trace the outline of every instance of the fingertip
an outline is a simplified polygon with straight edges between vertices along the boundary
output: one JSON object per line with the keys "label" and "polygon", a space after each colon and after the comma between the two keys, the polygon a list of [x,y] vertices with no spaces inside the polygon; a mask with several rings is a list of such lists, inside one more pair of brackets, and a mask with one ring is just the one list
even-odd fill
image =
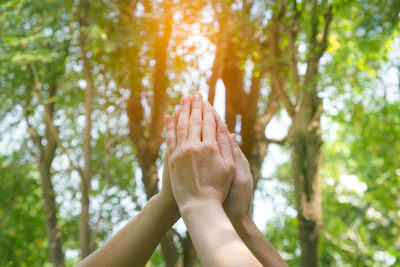
{"label": "fingertip", "polygon": [[193,98],[196,100],[202,100],[203,98],[200,92],[198,91],[197,91],[193,94]]}
{"label": "fingertip", "polygon": [[230,138],[232,142],[232,144],[235,144],[236,142],[236,134],[230,134]]}
{"label": "fingertip", "polygon": [[164,118],[165,125],[169,125],[167,124],[172,121],[172,120],[171,116],[167,115],[165,115]]}
{"label": "fingertip", "polygon": [[220,116],[215,108],[213,108],[214,117],[217,125],[219,125],[223,123],[223,122]]}

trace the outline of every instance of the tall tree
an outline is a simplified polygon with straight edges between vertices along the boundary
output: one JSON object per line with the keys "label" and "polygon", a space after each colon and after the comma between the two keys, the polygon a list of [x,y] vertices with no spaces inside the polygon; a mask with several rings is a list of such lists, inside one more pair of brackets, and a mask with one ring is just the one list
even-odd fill
{"label": "tall tree", "polygon": [[[56,156],[57,140],[53,130],[53,123],[59,83],[64,74],[65,64],[69,51],[70,41],[65,38],[56,39],[50,34],[67,26],[71,17],[67,16],[60,20],[54,18],[54,14],[47,11],[54,9],[61,13],[68,13],[70,6],[70,2],[60,3],[43,3],[33,6],[21,1],[10,1],[1,7],[3,12],[0,21],[2,29],[0,50],[8,56],[2,59],[2,77],[8,76],[12,78],[6,81],[1,85],[5,88],[1,98],[9,98],[14,106],[22,105],[23,111],[22,117],[26,123],[28,132],[33,145],[29,146],[37,163],[40,176],[40,182],[44,216],[50,258],[53,266],[65,266],[62,246],[60,225],[57,216],[58,210],[53,182],[52,164]],[[44,34],[46,30],[49,34]]]}
{"label": "tall tree", "polygon": [[[276,113],[281,101],[292,121],[288,139],[292,153],[292,167],[298,216],[300,239],[302,254],[302,266],[316,266],[319,230],[322,222],[322,213],[320,197],[320,171],[322,160],[321,148],[322,142],[320,126],[320,118],[322,110],[322,102],[318,95],[317,82],[318,68],[319,62],[327,46],[327,41],[332,13],[332,6],[325,2],[320,4],[316,1],[299,4],[295,1],[288,5],[286,1],[272,2],[267,6],[256,1],[245,1],[239,10],[229,3],[224,1],[214,2],[215,11],[219,14],[220,40],[227,40],[226,50],[218,49],[224,56],[217,55],[213,69],[216,72],[222,72],[221,76],[226,88],[226,120],[231,132],[236,130],[238,118],[241,123],[240,133],[244,152],[249,159],[256,185],[261,176],[260,170],[270,142],[281,144],[286,140],[270,140],[265,137],[265,129],[272,117]],[[255,27],[251,27],[251,22],[257,19],[254,7],[260,7],[272,15],[262,30],[262,35]],[[299,63],[298,42],[308,47],[306,62],[307,69],[303,78],[298,69]],[[260,99],[261,82],[263,78],[268,80],[270,89],[263,112],[259,111],[257,106]],[[249,93],[244,88],[245,71],[243,67],[247,58],[254,64]],[[242,44],[253,44],[253,56],[242,55],[239,51],[252,50]],[[215,65],[220,64],[221,58],[224,58],[223,71]],[[308,37],[308,40],[299,40],[299,32]],[[288,94],[288,87],[296,95],[292,97]],[[215,82],[216,74],[212,74],[210,83]],[[210,86],[212,98],[214,87]],[[230,38],[222,38],[226,33]],[[297,103],[291,104],[293,97]],[[306,17],[312,19],[305,22]],[[291,79],[285,79],[289,74]]]}
{"label": "tall tree", "polygon": [[90,1],[86,0],[80,0],[78,7],[78,13],[79,33],[78,40],[83,66],[83,75],[86,82],[85,99],[85,123],[83,147],[84,159],[84,163],[83,170],[81,174],[81,182],[80,186],[81,198],[81,209],[79,233],[80,241],[79,239],[81,254],[81,258],[84,258],[90,254],[93,248],[91,248],[91,233],[89,209],[92,173],[91,166],[91,120],[92,102],[94,90],[94,81],[93,81],[91,65],[87,53],[87,36],[85,32],[88,25],[88,14]]}
{"label": "tall tree", "polygon": [[[327,42],[329,31],[330,23],[332,19],[332,6],[327,4],[319,5],[316,0],[308,8],[312,8],[311,24],[307,32],[308,40],[307,68],[304,77],[301,77],[297,69],[297,51],[293,49],[291,52],[293,61],[292,76],[296,90],[296,105],[291,103],[289,98],[285,98],[287,102],[286,107],[292,119],[292,124],[289,133],[289,140],[292,157],[292,168],[295,190],[296,205],[300,240],[302,256],[301,257],[301,266],[318,266],[318,246],[319,234],[322,222],[321,191],[322,141],[321,121],[322,107],[322,101],[318,94],[317,78],[319,62],[327,47]],[[296,35],[298,34],[296,22],[294,22],[291,31],[290,42],[296,42]],[[293,6],[295,16],[301,16],[299,8],[295,2]],[[296,44],[291,44],[292,49],[296,47]],[[302,6],[303,10],[308,7]]]}

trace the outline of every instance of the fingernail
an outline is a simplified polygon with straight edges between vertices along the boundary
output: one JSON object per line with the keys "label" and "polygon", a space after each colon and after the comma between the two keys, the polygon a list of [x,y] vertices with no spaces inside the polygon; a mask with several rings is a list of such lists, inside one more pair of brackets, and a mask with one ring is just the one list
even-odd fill
{"label": "fingernail", "polygon": [[199,93],[197,92],[195,92],[194,97],[194,101],[200,101],[200,97],[201,98]]}
{"label": "fingernail", "polygon": [[188,97],[186,96],[182,98],[181,101],[181,105],[184,105],[188,103]]}
{"label": "fingernail", "polygon": [[164,118],[164,122],[166,126],[168,122],[168,115],[165,115]]}

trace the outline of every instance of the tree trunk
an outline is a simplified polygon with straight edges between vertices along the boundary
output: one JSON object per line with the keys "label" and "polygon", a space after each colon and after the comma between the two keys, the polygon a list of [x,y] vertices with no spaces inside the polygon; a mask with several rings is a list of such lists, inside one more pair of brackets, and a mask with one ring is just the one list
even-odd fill
{"label": "tree trunk", "polygon": [[232,43],[227,44],[227,48],[223,72],[222,73],[222,78],[225,85],[225,95],[226,99],[225,110],[225,120],[227,125],[230,132],[234,133],[236,125],[236,116],[242,113],[244,101],[243,101],[246,97],[244,90],[243,84],[244,72],[241,68],[241,63],[239,58],[235,53],[234,48]]}
{"label": "tree trunk", "polygon": [[[57,218],[57,208],[55,198],[55,193],[51,178],[51,166],[55,156],[57,145],[55,137],[51,132],[51,127],[49,120],[53,120],[54,107],[54,103],[44,104],[45,120],[45,135],[40,137],[29,122],[30,111],[25,111],[25,116],[31,140],[37,148],[39,152],[37,159],[40,177],[40,184],[42,193],[43,207],[47,239],[49,244],[49,252],[52,264],[56,267],[64,267],[65,265],[64,255],[62,247],[61,233]],[[36,69],[33,64],[31,66],[36,85],[36,92],[39,96],[40,85],[39,78]],[[30,106],[32,96],[32,92],[27,85],[26,98],[26,107]],[[56,84],[52,83],[49,89],[49,98],[54,97],[56,93]],[[45,136],[47,144],[43,146],[42,140]]]}
{"label": "tree trunk", "polygon": [[179,263],[179,253],[173,240],[173,236],[175,235],[174,231],[170,228],[165,235],[164,235],[160,241],[161,249],[161,250],[165,264],[166,267],[175,267],[180,266]]}
{"label": "tree trunk", "polygon": [[196,261],[196,255],[194,247],[191,239],[189,233],[187,233],[185,238],[184,238],[182,243],[183,247],[183,254],[184,252],[183,259],[183,266],[186,267],[193,267],[198,266],[197,262]]}
{"label": "tree trunk", "polygon": [[[57,146],[55,138],[51,133],[49,122],[46,122],[46,133],[47,145],[41,149],[41,153],[39,163],[38,162],[41,182],[42,196],[44,204],[44,209],[46,229],[47,237],[49,244],[50,255],[53,266],[58,267],[65,267],[64,254],[62,250],[61,232],[57,217],[57,209],[55,199],[55,194],[51,179],[51,166],[54,159]],[[45,111],[47,113],[49,118],[53,119],[54,107],[54,103],[46,104]],[[56,90],[56,84],[51,84],[49,91],[49,97],[54,97]]]}
{"label": "tree trunk", "polygon": [[[153,101],[151,104],[151,118],[150,123],[145,123],[144,112],[141,100],[142,96],[142,91],[141,78],[135,70],[135,66],[132,66],[129,78],[131,93],[128,103],[127,111],[129,120],[130,137],[136,148],[138,161],[142,172],[142,182],[144,186],[147,200],[159,192],[158,185],[159,178],[157,172],[157,168],[156,161],[159,156],[160,147],[163,141],[162,133],[163,127],[163,120],[168,101],[167,89],[169,81],[166,71],[167,67],[168,51],[172,28],[172,15],[169,4],[166,2],[166,13],[159,25],[159,29],[164,34],[154,41],[153,46],[156,61],[155,68],[153,75],[154,80],[153,87]],[[178,248],[173,240],[174,231],[169,230],[161,240],[161,249],[165,263],[167,267],[175,267],[180,265]]]}
{"label": "tree trunk", "polygon": [[51,261],[54,267],[65,267],[64,256],[62,249],[61,233],[59,225],[57,219],[57,211],[55,199],[55,194],[53,186],[51,180],[51,171],[50,173],[51,164],[55,156],[51,157],[45,157],[39,161],[39,165],[40,179],[41,181],[42,197],[44,204],[44,210],[46,230],[47,237],[49,244],[49,248]]}
{"label": "tree trunk", "polygon": [[85,123],[83,147],[84,157],[83,177],[81,177],[80,191],[81,193],[81,211],[79,225],[79,239],[81,258],[84,258],[90,254],[92,250],[90,246],[91,236],[89,206],[91,186],[91,147],[90,143],[91,139],[91,116],[92,102],[94,86],[89,59],[87,57],[87,52],[86,47],[87,39],[85,33],[83,32],[84,28],[88,25],[87,21],[88,9],[88,2],[83,0],[79,4],[79,24],[81,28],[79,34],[79,44],[81,52],[81,56],[83,63],[83,72],[86,83],[85,100]]}
{"label": "tree trunk", "polygon": [[315,90],[302,92],[302,103],[298,112],[296,112],[293,118],[289,134],[289,139],[292,158],[292,167],[294,182],[297,213],[301,250],[301,267],[313,267],[318,265],[317,261],[318,257],[318,242],[320,229],[322,222],[321,191],[320,188],[322,156],[322,143],[320,119],[322,108],[322,102]]}

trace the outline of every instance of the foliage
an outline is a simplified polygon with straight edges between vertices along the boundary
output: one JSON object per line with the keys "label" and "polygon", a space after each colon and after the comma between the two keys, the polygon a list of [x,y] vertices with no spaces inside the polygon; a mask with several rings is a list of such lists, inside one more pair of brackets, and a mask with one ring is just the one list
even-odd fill
{"label": "foliage", "polygon": [[0,234],[0,266],[46,266],[49,262],[47,251],[47,242],[44,225],[40,186],[38,179],[38,172],[34,165],[28,162],[23,160],[24,155],[20,152],[0,157],[0,175],[1,179],[0,188],[1,193],[0,198],[0,226],[2,230]]}
{"label": "foliage", "polygon": [[[0,266],[50,266],[44,219],[42,193],[37,162],[39,153],[28,133],[27,120],[40,136],[45,136],[44,103],[54,103],[54,122],[61,140],[51,170],[64,251],[68,251],[67,265],[71,265],[78,260],[79,175],[72,165],[81,166],[83,159],[84,95],[87,84],[82,73],[81,49],[78,43],[79,31],[85,34],[95,89],[93,100],[92,159],[91,225],[96,234],[94,241],[97,248],[147,201],[142,184],[138,152],[144,148],[132,145],[129,119],[127,115],[127,101],[132,93],[139,94],[144,115],[140,125],[144,127],[144,136],[149,136],[152,120],[152,104],[155,100],[156,65],[160,57],[157,49],[167,23],[173,28],[167,43],[166,69],[167,89],[166,112],[171,112],[182,95],[196,89],[206,92],[220,22],[234,14],[235,22],[229,30],[240,70],[246,72],[245,84],[249,87],[251,78],[262,78],[258,113],[265,112],[272,83],[263,68],[271,72],[288,60],[289,30],[295,16],[290,3],[278,29],[283,32],[278,47],[284,51],[278,58],[265,45],[271,38],[271,17],[283,7],[280,1],[113,1],[91,1],[88,16],[88,26],[80,29],[77,21],[78,1],[49,1],[7,0],[0,2]],[[318,78],[318,88],[324,101],[323,133],[325,141],[322,187],[323,221],[319,250],[320,266],[383,266],[400,264],[400,203],[398,199],[400,192],[400,108],[399,93],[385,84],[387,64],[398,69],[400,65],[396,59],[399,49],[398,1],[335,1],[318,1],[333,6],[334,13],[326,52],[322,58]],[[287,214],[277,214],[265,228],[266,237],[282,254],[290,266],[298,266],[300,261],[297,219]],[[299,23],[300,33],[297,41],[300,73],[307,59],[309,32],[313,10],[312,1],[298,1],[298,8],[304,11]],[[289,161],[278,167],[274,181],[281,184],[283,189],[274,193],[284,197],[289,208],[295,206]],[[279,75],[284,77],[290,96],[294,91],[290,72],[285,65]],[[160,266],[164,261],[159,247],[147,265]],[[282,102],[275,119],[280,123],[285,119]],[[49,98],[49,87],[57,85],[56,96]],[[249,2],[255,3],[249,12],[239,12]],[[232,7],[233,13],[224,13],[224,4]],[[324,18],[321,11],[316,19],[322,24]],[[162,148],[157,150],[159,168]],[[267,187],[269,183],[260,183],[260,187]]]}

